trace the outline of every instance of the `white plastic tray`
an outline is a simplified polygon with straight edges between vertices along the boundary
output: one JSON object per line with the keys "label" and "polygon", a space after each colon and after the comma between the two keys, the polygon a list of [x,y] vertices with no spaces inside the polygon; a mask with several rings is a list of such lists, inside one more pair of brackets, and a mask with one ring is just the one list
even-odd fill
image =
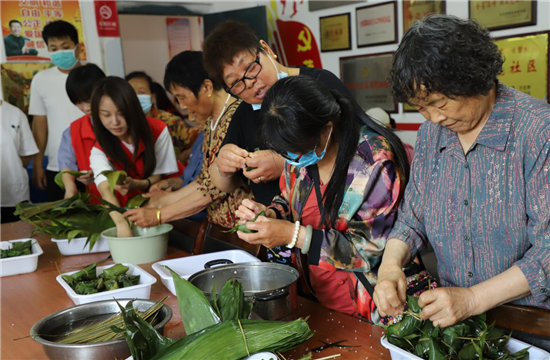
{"label": "white plastic tray", "polygon": [[[528,347],[530,347],[529,351],[529,358],[532,360],[550,360],[550,354],[542,349],[532,346],[524,342],[517,340],[513,338],[510,338],[506,346],[510,352],[516,352]],[[414,355],[394,345],[389,343],[385,337],[381,337],[381,343],[384,347],[390,351],[391,357],[394,360],[410,359],[411,360],[422,360],[421,358]]]}
{"label": "white plastic tray", "polygon": [[[78,271],[69,272],[57,276],[56,279],[76,305],[97,301],[127,298],[145,299],[149,299],[152,285],[158,280],[142,269],[135,265],[124,263],[122,264],[129,267],[127,274],[132,275],[140,275],[139,284],[134,286],[87,295],[82,295],[78,294],[63,280],[62,275],[70,275]],[[96,274],[101,274],[104,269],[114,266],[115,264],[95,268],[96,269]]]}
{"label": "white plastic tray", "polygon": [[90,252],[89,248],[89,244],[86,244],[87,237],[81,237],[79,238],[73,238],[70,242],[66,239],[52,239],[52,242],[56,243],[61,254],[65,256],[93,253],[106,252],[110,252],[109,246],[106,240],[102,237],[98,240]]}
{"label": "white plastic tray", "polygon": [[37,269],[38,263],[38,257],[43,254],[43,251],[38,243],[36,239],[26,238],[14,240],[4,241],[0,242],[0,247],[3,251],[12,248],[11,242],[22,242],[30,240],[33,240],[32,246],[31,250],[33,254],[9,258],[1,259],[0,262],[0,277],[9,276],[33,272]]}
{"label": "white plastic tray", "polygon": [[210,253],[185,257],[181,258],[157,262],[152,265],[153,270],[161,277],[161,280],[165,287],[169,289],[172,294],[176,295],[173,279],[170,272],[163,266],[168,266],[186,280],[195,273],[205,269],[205,264],[215,260],[229,260],[234,263],[260,262],[260,260],[243,250],[227,250],[223,251]]}
{"label": "white plastic tray", "polygon": [[[278,359],[276,355],[272,353],[268,352],[261,352],[263,353],[258,353],[245,358],[242,360],[269,360],[273,359],[274,360]],[[131,356],[124,360],[133,360],[133,357]]]}

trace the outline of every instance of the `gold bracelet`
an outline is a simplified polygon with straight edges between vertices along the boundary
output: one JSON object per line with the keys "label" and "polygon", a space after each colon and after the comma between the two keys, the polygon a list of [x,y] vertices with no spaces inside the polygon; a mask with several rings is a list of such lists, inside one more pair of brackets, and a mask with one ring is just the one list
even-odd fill
{"label": "gold bracelet", "polygon": [[156,211],[157,219],[157,225],[160,226],[161,224],[161,209],[157,209]]}

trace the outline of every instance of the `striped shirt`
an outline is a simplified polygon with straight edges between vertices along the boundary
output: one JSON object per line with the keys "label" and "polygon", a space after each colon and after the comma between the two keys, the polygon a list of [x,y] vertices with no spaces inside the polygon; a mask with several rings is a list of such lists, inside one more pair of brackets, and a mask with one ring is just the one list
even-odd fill
{"label": "striped shirt", "polygon": [[530,286],[531,294],[513,303],[550,309],[550,108],[548,104],[499,83],[495,106],[486,124],[468,152],[464,154],[456,133],[442,126],[428,122],[424,123],[419,131],[410,181],[398,213],[398,218],[389,238],[395,237],[407,243],[413,257],[424,247],[427,240],[433,245],[438,262],[438,272],[443,286],[469,287],[487,280],[516,265],[521,269]]}

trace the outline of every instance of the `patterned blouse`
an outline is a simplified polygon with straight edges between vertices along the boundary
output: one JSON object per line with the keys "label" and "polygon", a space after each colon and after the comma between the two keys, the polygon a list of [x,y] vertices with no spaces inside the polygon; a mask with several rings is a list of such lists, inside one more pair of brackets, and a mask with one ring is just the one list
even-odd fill
{"label": "patterned blouse", "polygon": [[[363,127],[356,152],[349,166],[344,196],[335,228],[327,230],[315,230],[308,256],[308,264],[319,266],[326,270],[343,270],[347,271],[356,287],[355,303],[359,314],[371,320],[371,297],[361,283],[356,281],[353,272],[363,272],[372,285],[376,285],[376,275],[371,270],[376,268],[381,259],[387,239],[395,220],[401,180],[398,175],[394,158],[389,142],[381,136]],[[276,197],[271,205],[282,218],[294,221],[300,219],[309,195],[314,189],[313,183],[305,168],[287,166],[281,178],[281,195]],[[270,260],[289,264],[290,250],[285,247],[273,248],[274,253],[267,253]]]}
{"label": "patterned blouse", "polygon": [[428,240],[435,250],[438,262],[438,272],[443,286],[469,287],[492,278],[515,265],[521,269],[531,287],[531,294],[514,303],[550,309],[550,105],[499,83],[497,87],[496,103],[486,124],[470,149],[464,154],[457,134],[442,126],[428,122],[424,123],[419,130],[411,176],[395,226],[390,236],[406,241],[414,258]]}
{"label": "patterned blouse", "polygon": [[149,117],[157,118],[163,121],[168,127],[176,153],[176,156],[179,160],[179,155],[184,151],[191,148],[202,128],[196,127],[191,127],[185,123],[185,121],[180,117],[163,110],[159,109],[155,106],[148,112],[150,113]]}
{"label": "patterned blouse", "polygon": [[237,224],[237,220],[234,214],[241,202],[245,199],[253,199],[251,191],[244,186],[237,188],[234,192],[229,194],[218,189],[212,183],[210,175],[210,167],[214,161],[226,134],[233,115],[239,105],[243,101],[239,100],[229,105],[223,116],[222,116],[213,132],[211,129],[212,119],[207,120],[204,129],[204,140],[202,148],[204,158],[201,172],[198,177],[197,180],[200,185],[199,190],[205,197],[209,197],[213,202],[207,210],[208,221],[227,228],[232,228]]}

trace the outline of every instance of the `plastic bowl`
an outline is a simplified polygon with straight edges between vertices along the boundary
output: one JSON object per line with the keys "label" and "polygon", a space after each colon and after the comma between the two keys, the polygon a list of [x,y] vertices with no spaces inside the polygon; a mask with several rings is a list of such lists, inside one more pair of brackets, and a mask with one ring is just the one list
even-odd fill
{"label": "plastic bowl", "polygon": [[105,230],[100,235],[107,239],[113,260],[117,263],[123,263],[138,264],[154,262],[160,260],[166,256],[167,250],[169,233],[174,227],[170,224],[163,224],[159,226],[143,229],[136,226],[133,237],[120,238],[116,236],[116,227]]}

